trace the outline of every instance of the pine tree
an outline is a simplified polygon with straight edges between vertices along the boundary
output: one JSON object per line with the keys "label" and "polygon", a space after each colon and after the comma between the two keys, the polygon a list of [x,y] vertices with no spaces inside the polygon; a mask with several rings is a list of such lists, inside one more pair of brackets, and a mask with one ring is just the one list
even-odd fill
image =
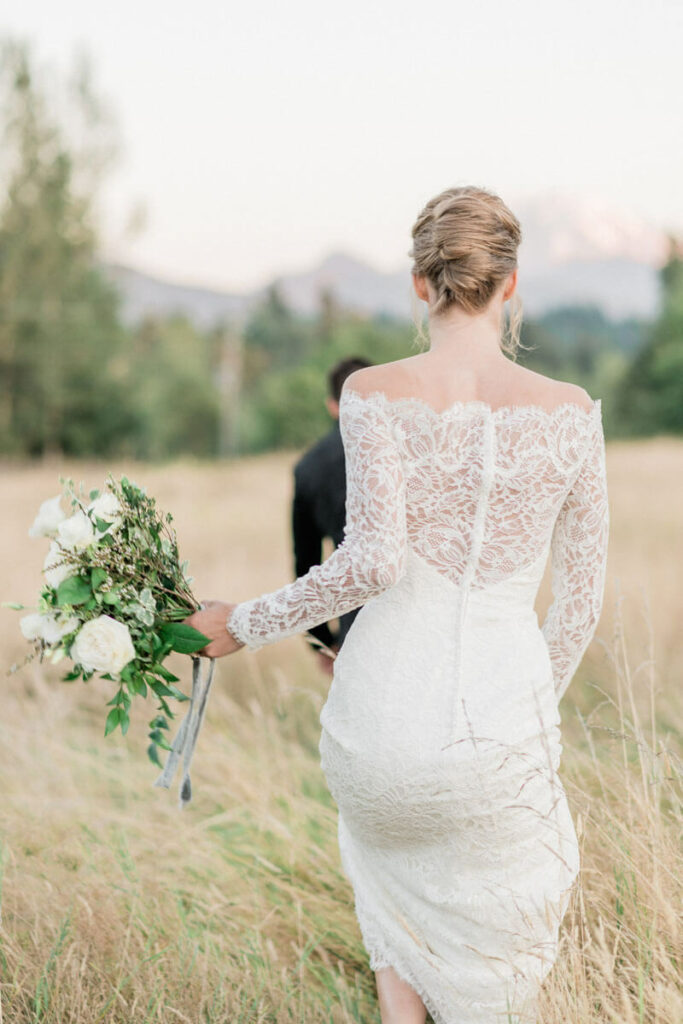
{"label": "pine tree", "polygon": [[669,257],[660,272],[662,291],[662,306],[660,314],[643,346],[636,355],[624,376],[617,394],[616,410],[624,432],[630,434],[683,433],[683,240],[669,235]]}
{"label": "pine tree", "polygon": [[88,67],[80,62],[66,87],[67,124],[61,123],[51,108],[53,92],[41,78],[27,44],[5,40],[0,51],[0,97],[2,101],[3,157],[6,189],[0,200],[0,450],[35,456],[53,451],[72,453],[104,453],[119,444],[126,417],[120,357],[125,338],[118,316],[118,297],[96,265],[93,205],[97,181],[113,155],[107,120],[91,88]]}

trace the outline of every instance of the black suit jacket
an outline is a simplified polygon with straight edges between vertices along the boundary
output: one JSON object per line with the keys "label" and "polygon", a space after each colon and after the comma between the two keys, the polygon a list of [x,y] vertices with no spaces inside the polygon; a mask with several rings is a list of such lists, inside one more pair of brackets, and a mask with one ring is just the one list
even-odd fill
{"label": "black suit jacket", "polygon": [[[304,453],[294,467],[294,495],[292,509],[292,525],[296,577],[306,574],[313,565],[321,564],[323,539],[330,536],[336,548],[342,543],[345,520],[346,488],[345,457],[339,424],[336,420],[333,429]],[[339,630],[334,634],[326,622],[307,631],[329,647],[336,642],[340,647],[360,607],[339,617]]]}

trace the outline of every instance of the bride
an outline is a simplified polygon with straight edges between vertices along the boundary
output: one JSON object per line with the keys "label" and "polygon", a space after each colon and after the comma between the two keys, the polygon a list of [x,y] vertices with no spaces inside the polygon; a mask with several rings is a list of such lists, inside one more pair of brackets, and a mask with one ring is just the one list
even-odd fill
{"label": "bride", "polygon": [[[356,913],[376,981],[383,1024],[423,1024],[428,1010],[436,1024],[535,1022],[540,985],[556,959],[559,929],[580,864],[577,838],[558,770],[561,750],[558,705],[596,628],[603,599],[609,521],[601,404],[580,387],[532,372],[514,362],[521,317],[516,287],[520,222],[498,196],[478,187],[447,188],[428,202],[412,227],[413,285],[429,312],[429,348],[411,357],[358,370],[346,379],[339,406],[347,469],[347,523],[343,542],[323,564],[277,590],[237,604],[210,601],[187,621],[212,639],[202,653],[216,658],[246,647],[250,652],[363,605],[334,664],[333,680],[321,716],[320,760],[337,809],[341,862],[353,888]],[[554,600],[541,626],[533,602],[550,556]],[[514,302],[507,335],[502,330],[504,302]]]}

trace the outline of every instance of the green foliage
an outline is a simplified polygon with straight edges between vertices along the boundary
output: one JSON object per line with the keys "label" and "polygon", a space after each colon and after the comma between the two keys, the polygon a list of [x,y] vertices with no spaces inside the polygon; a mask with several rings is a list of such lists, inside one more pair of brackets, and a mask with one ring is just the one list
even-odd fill
{"label": "green foliage", "polygon": [[[61,607],[69,605],[74,607],[85,603],[89,600],[93,593],[91,584],[88,580],[81,576],[72,576],[60,583],[57,589],[56,598],[56,606]],[[101,570],[105,575],[106,579],[106,570]]]}
{"label": "green foliage", "polygon": [[311,443],[331,427],[332,421],[325,405],[328,388],[327,377],[330,369],[340,360],[354,356],[362,357],[373,363],[382,363],[402,358],[412,353],[413,327],[406,322],[387,317],[365,318],[338,312],[331,320],[328,299],[317,319],[302,321],[313,342],[308,358],[302,364],[264,374],[245,394],[240,432],[244,451],[258,451],[276,448],[298,448]]}
{"label": "green foliage", "polygon": [[[287,305],[276,282],[268,288],[262,300],[255,309],[245,330],[245,342],[248,350],[257,357],[255,361],[256,366],[265,364],[274,370],[293,366],[303,361],[311,352],[316,342],[311,322],[295,315]],[[247,386],[252,381],[247,377]]]}
{"label": "green foliage", "polygon": [[217,454],[220,412],[215,345],[213,337],[199,331],[182,317],[175,317],[165,321],[148,319],[132,332],[128,341],[127,356],[128,399],[132,424],[130,449],[137,458],[156,459],[187,454],[213,456]]}
{"label": "green foliage", "polygon": [[[163,642],[171,644],[171,650],[181,653],[190,654],[197,652],[207,645],[207,637],[193,628],[183,623],[165,623],[159,628],[160,636]],[[166,679],[176,679],[167,673]]]}
{"label": "green foliage", "polygon": [[[0,199],[0,452],[33,456],[55,451],[69,455],[126,455],[154,459],[182,454],[215,455],[219,430],[219,400],[213,339],[179,318],[147,322],[132,331],[121,322],[120,296],[98,266],[94,211],[100,179],[110,165],[115,151],[111,128],[86,74],[78,67],[63,87],[46,83],[28,45],[5,40],[0,57],[0,126],[8,175]],[[77,142],[71,140],[67,127],[78,126]]]}
{"label": "green foliage", "polygon": [[111,733],[118,725],[124,735],[126,733],[129,725],[129,717],[125,707],[119,706],[115,706],[109,713],[106,720],[104,733],[105,737]]}
{"label": "green foliage", "polygon": [[118,298],[94,265],[95,237],[92,227],[93,190],[98,176],[111,158],[110,126],[98,111],[87,75],[78,68],[68,86],[69,118],[78,126],[85,140],[79,147],[70,145],[55,113],[53,103],[25,44],[4,42],[0,55],[0,86],[4,115],[3,146],[8,175],[0,209],[0,449],[36,455],[49,451],[107,453],[126,420],[123,386],[117,362],[125,338],[118,319]]}
{"label": "green foliage", "polygon": [[662,310],[658,319],[652,327],[644,344],[624,374],[617,392],[617,409],[623,433],[629,435],[644,435],[664,432],[683,434],[683,242],[671,237],[669,258],[660,272],[662,287]]}
{"label": "green foliage", "polygon": [[617,354],[620,366],[642,342],[647,326],[633,319],[616,322],[609,320],[599,308],[591,306],[556,307],[536,319],[523,322],[522,340],[528,351],[521,351],[518,358],[519,363],[540,372],[574,381],[591,390],[600,367],[601,360],[607,355]]}

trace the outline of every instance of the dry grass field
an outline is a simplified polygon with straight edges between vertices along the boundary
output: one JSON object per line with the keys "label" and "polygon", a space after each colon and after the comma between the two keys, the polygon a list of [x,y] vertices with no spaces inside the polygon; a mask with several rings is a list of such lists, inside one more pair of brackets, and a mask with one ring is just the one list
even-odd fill
{"label": "dry grass field", "polygon": [[[0,1024],[93,1024],[97,1022],[189,1024],[379,1022],[374,986],[337,853],[335,810],[318,763],[318,715],[328,683],[300,636],[222,660],[193,765],[194,801],[181,814],[175,793],[152,787],[157,771],[146,759],[146,726],[153,705],[135,707],[128,735],[102,736],[107,682],[63,684],[58,667],[30,664],[11,677],[3,670],[26,652],[15,611],[1,610],[2,689],[0,699],[0,898]],[[564,745],[562,773],[582,846],[582,871],[563,930],[561,954],[545,988],[542,1024],[674,1024],[683,1020],[681,949],[680,775],[683,657],[683,441],[664,439],[608,446],[612,525],[605,608],[598,633],[562,704]],[[58,492],[60,472],[99,486],[107,469],[126,472],[173,512],[183,557],[188,557],[198,596],[238,601],[279,586],[290,578],[289,517],[293,452],[222,464],[114,465],[52,463],[2,466],[1,598],[32,604],[47,543],[27,538],[27,529],[41,500]],[[537,605],[542,616],[549,597],[547,579]],[[190,659],[176,661],[186,678]]]}

